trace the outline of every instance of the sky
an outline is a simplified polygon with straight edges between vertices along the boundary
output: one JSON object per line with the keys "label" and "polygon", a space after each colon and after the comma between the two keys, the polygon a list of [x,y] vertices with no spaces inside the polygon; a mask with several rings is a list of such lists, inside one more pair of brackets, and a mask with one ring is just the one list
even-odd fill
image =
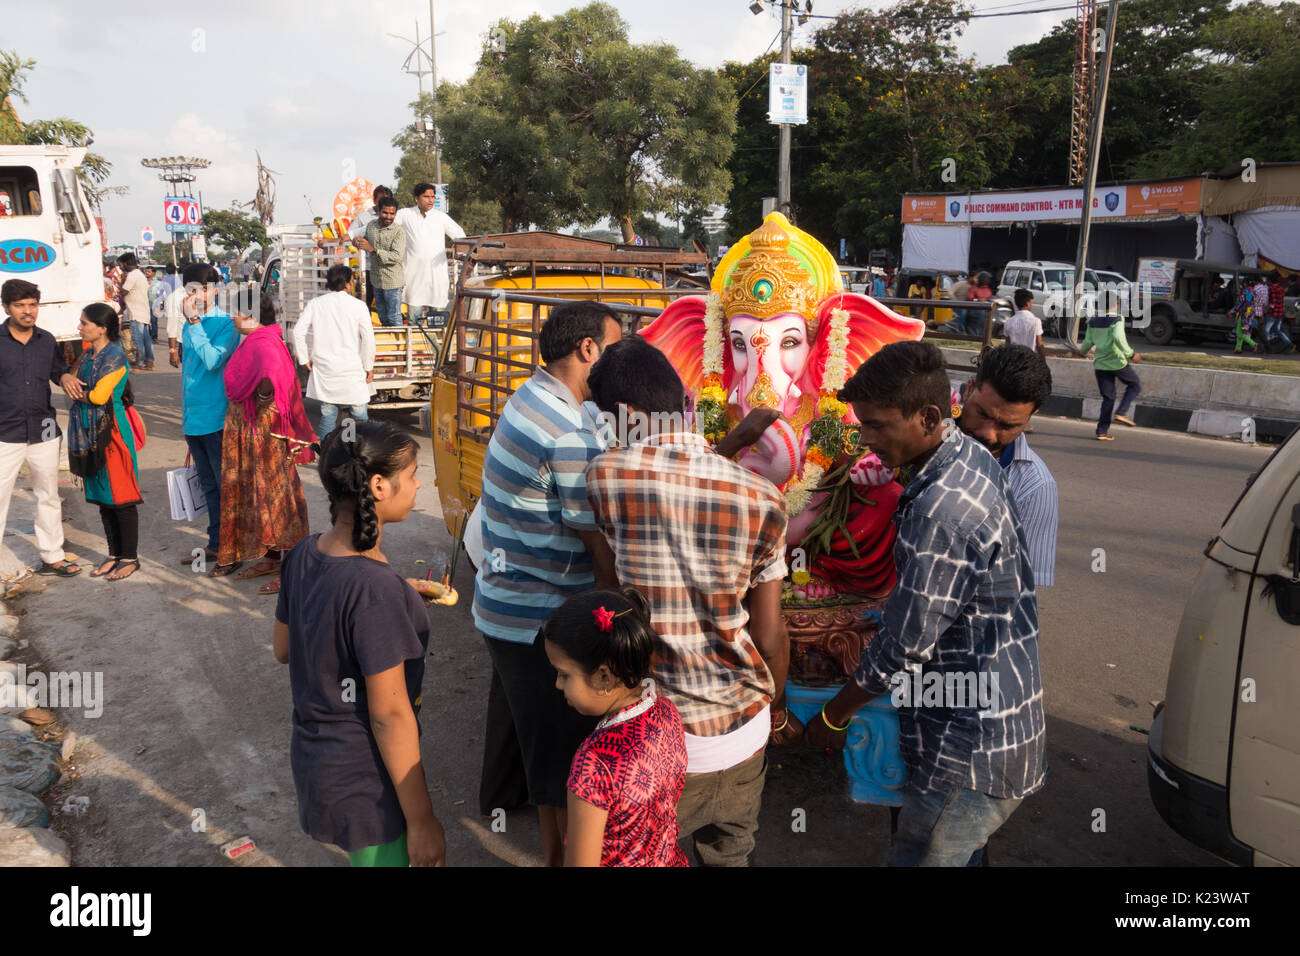
{"label": "sky", "polygon": [[[186,0],[132,7],[80,0],[26,4],[20,24],[0,44],[38,62],[26,81],[27,104],[17,104],[21,118],[74,118],[95,130],[93,149],[115,164],[110,184],[129,187],[128,195],[106,199],[103,210],[109,244],[136,243],[145,225],[164,238],[161,214],[165,186],[140,158],[187,154],[212,160],[195,183],[208,209],[251,200],[256,192],[256,151],[277,175],[276,223],[305,223],[317,215],[328,217],[334,194],[353,176],[390,183],[398,157],[391,138],[410,121],[409,104],[418,93],[417,78],[401,71],[417,27],[427,39],[428,0],[224,0],[202,3]],[[763,53],[779,34],[779,20],[768,12],[753,16],[747,0],[613,0],[636,43],[669,42],[697,66],[714,68],[729,60],[747,61]],[[493,22],[539,14],[549,16],[583,4],[571,0],[436,0],[438,79],[468,80]],[[1069,11],[972,21],[959,44],[960,52],[982,64],[1003,62],[1010,47],[1036,39],[1073,13]],[[885,7],[885,0],[814,0],[814,13],[832,15],[848,9]],[[797,46],[825,21],[811,20],[794,35]],[[974,0],[976,10],[1008,7],[1009,0]],[[105,10],[126,10],[122,16],[105,16]],[[1039,0],[1031,6],[1062,5]]]}

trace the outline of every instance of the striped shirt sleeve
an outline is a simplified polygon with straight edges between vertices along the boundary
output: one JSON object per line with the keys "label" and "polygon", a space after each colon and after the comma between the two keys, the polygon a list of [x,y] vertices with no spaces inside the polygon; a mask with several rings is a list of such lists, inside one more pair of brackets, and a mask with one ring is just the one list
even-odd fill
{"label": "striped shirt sleeve", "polygon": [[560,503],[560,519],[563,524],[578,532],[598,530],[598,524],[587,495],[586,468],[602,451],[598,438],[588,431],[577,429],[556,438],[549,452],[550,471]]}
{"label": "striped shirt sleeve", "polygon": [[1054,570],[1058,524],[1058,498],[1056,484],[1050,475],[1021,494],[1015,495],[1015,503],[1024,531],[1036,588],[1054,585]]}

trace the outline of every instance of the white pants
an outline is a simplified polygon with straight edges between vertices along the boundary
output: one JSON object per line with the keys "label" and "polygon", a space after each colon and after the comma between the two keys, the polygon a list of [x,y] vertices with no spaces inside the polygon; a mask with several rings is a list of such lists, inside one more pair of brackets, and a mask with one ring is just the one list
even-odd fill
{"label": "white pants", "polygon": [[0,532],[6,525],[12,491],[23,463],[27,462],[37,505],[35,535],[38,548],[45,563],[56,563],[64,560],[61,506],[58,489],[60,439],[31,444],[0,442]]}

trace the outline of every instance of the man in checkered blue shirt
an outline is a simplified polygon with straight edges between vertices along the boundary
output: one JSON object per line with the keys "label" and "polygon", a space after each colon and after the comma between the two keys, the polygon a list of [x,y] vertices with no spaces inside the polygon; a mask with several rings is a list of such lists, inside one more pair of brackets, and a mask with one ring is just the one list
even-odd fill
{"label": "man in checkered blue shirt", "polygon": [[1045,777],[1045,723],[1038,653],[1037,605],[1025,537],[1001,467],[983,446],[966,436],[950,417],[950,386],[941,351],[927,342],[902,342],[885,346],[861,367],[840,393],[862,423],[862,439],[887,467],[911,466],[912,475],[896,511],[898,584],[887,601],[878,634],[865,651],[854,677],[806,728],[806,739],[815,746],[842,747],[850,717],[871,699],[887,692],[899,707],[901,748],[910,776],[888,860],[889,865],[979,865],[979,851],[1025,797],[1042,787]]}

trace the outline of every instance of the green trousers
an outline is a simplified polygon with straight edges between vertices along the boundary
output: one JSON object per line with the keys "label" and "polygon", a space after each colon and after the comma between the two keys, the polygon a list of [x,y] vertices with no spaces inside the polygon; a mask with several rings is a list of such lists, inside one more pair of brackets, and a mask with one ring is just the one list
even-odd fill
{"label": "green trousers", "polygon": [[354,867],[406,867],[410,866],[405,833],[397,839],[387,844],[368,847],[349,853],[350,865]]}

